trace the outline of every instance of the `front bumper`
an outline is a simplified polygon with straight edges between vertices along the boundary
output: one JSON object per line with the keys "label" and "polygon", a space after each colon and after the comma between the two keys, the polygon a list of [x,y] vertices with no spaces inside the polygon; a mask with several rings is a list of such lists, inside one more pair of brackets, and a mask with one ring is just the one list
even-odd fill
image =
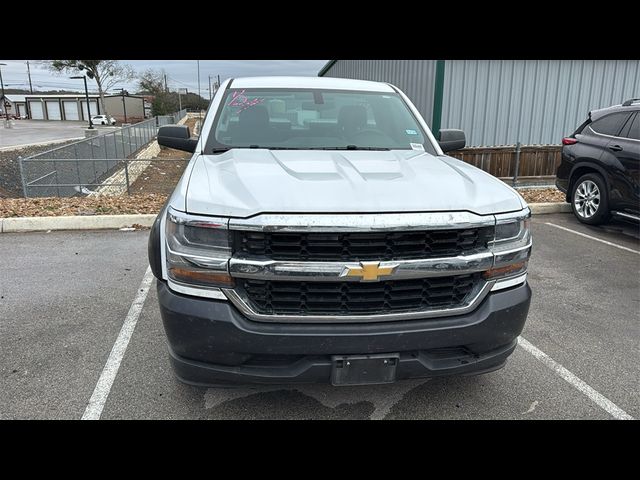
{"label": "front bumper", "polygon": [[167,335],[172,366],[178,378],[186,383],[201,385],[215,385],[239,383],[260,383],[283,384],[329,382],[331,374],[331,356],[385,353],[400,353],[396,379],[483,373],[500,368],[515,348],[529,309],[531,290],[527,284],[489,294],[473,312],[452,317],[376,323],[346,324],[280,324],[255,322],[246,318],[229,302],[185,296],[171,291],[163,281],[157,281],[157,290],[164,327]]}

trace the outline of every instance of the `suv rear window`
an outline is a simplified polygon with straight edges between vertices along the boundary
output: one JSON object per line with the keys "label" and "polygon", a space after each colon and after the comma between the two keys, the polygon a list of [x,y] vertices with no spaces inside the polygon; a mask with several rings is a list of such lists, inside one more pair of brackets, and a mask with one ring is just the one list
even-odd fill
{"label": "suv rear window", "polygon": [[590,128],[597,133],[614,136],[617,136],[625,123],[629,116],[629,112],[622,112],[618,113],[614,113],[598,119],[594,121],[590,124]]}

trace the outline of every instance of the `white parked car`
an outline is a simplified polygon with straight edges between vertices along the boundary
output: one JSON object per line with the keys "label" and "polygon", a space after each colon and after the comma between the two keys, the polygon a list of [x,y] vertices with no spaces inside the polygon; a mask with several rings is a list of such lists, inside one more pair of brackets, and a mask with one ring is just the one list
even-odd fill
{"label": "white parked car", "polygon": [[91,117],[92,121],[93,124],[102,125],[115,125],[116,121],[113,117],[109,116],[108,119],[106,115],[95,115]]}

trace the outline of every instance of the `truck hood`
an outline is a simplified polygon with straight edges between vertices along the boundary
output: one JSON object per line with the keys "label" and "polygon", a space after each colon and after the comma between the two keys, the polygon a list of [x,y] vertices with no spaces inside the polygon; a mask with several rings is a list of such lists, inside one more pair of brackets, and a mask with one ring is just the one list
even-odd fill
{"label": "truck hood", "polygon": [[468,211],[481,215],[520,210],[526,205],[516,192],[498,179],[470,165],[451,157],[431,155],[425,152],[409,150],[379,151],[270,150],[264,149],[233,149],[218,155],[201,155],[195,159],[188,185],[185,205],[187,212],[196,214],[239,217],[247,217],[262,213],[354,213]]}

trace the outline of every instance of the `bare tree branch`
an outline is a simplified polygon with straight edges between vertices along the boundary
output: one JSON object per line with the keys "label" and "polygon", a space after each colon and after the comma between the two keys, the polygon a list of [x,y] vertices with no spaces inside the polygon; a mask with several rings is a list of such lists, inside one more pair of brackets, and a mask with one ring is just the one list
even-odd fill
{"label": "bare tree branch", "polygon": [[49,69],[55,73],[62,74],[84,74],[89,78],[95,81],[100,98],[102,113],[108,115],[104,100],[105,94],[112,87],[119,83],[129,81],[133,79],[135,75],[135,71],[130,65],[122,64],[116,60],[52,60],[45,62]]}

